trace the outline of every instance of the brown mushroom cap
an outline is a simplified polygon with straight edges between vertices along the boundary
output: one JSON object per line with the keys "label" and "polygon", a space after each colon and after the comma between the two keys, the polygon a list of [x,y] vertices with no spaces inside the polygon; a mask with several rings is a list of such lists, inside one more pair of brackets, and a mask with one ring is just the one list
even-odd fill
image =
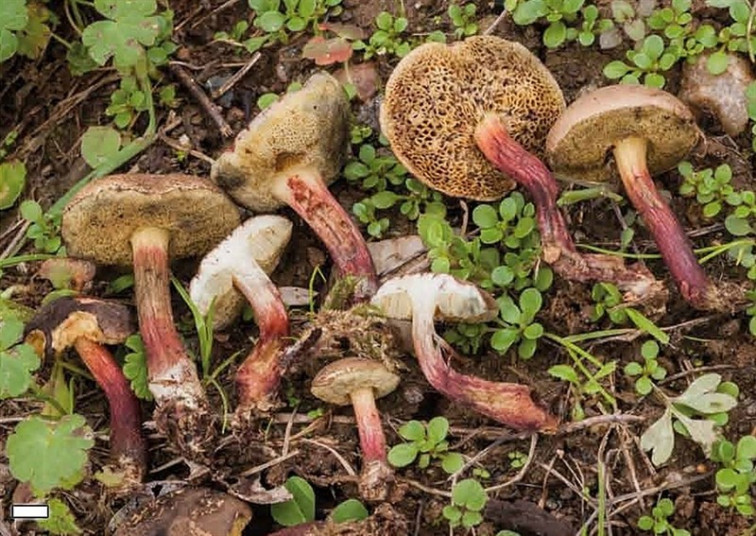
{"label": "brown mushroom cap", "polygon": [[276,178],[284,178],[298,168],[309,168],[317,170],[326,184],[332,182],[340,171],[348,146],[350,106],[345,92],[337,80],[327,73],[320,72],[313,75],[300,90],[287,94],[256,116],[246,129],[238,134],[232,151],[228,151],[221,155],[212,167],[211,178],[241,204],[259,212],[269,212],[285,204],[272,194]]}
{"label": "brown mushroom cap", "polygon": [[170,232],[169,254],[171,258],[203,255],[230,233],[240,222],[239,211],[232,201],[210,181],[193,176],[178,174],[159,175],[139,174],[111,175],[92,182],[82,189],[64,208],[61,231],[70,255],[92,259],[97,263],[127,266],[132,264],[131,235],[141,227],[158,227]]}
{"label": "brown mushroom cap", "polygon": [[26,326],[26,342],[33,345],[39,352],[49,356],[59,353],[71,346],[80,336],[101,344],[119,344],[136,330],[128,307],[117,302],[86,297],[77,297],[67,296],[48,303],[39,309],[32,320]]}
{"label": "brown mushroom cap", "polygon": [[343,359],[330,363],[320,370],[311,383],[311,391],[314,396],[328,403],[336,405],[351,405],[350,393],[362,388],[373,388],[375,399],[380,398],[394,391],[400,380],[399,376],[391,372],[381,362],[355,357]]}
{"label": "brown mushroom cap", "polygon": [[398,64],[388,81],[380,115],[381,127],[398,159],[419,179],[432,188],[451,196],[482,200],[498,199],[514,187],[515,182],[494,168],[477,147],[474,138],[474,130],[486,113],[498,113],[505,119],[509,134],[529,151],[542,155],[544,137],[566,105],[557,82],[541,62],[521,44],[492,36],[475,36],[449,46],[439,43],[427,43],[415,49]]}
{"label": "brown mushroom cap", "polygon": [[616,177],[616,167],[605,158],[617,142],[630,137],[639,137],[647,139],[647,166],[652,175],[672,168],[689,153],[699,140],[701,135],[690,110],[677,98],[662,90],[640,85],[611,85],[583,95],[570,105],[551,129],[546,140],[547,157],[552,168],[563,180],[590,182],[605,181]]}
{"label": "brown mushroom cap", "polygon": [[115,536],[239,536],[252,517],[252,511],[246,503],[225,493],[205,488],[187,488],[156,498],[134,514],[114,531]]}

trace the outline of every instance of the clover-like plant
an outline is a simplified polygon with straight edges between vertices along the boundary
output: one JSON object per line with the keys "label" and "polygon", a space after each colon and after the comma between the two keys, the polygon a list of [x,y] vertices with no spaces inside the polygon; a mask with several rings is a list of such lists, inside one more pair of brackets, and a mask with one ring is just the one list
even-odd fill
{"label": "clover-like plant", "polygon": [[710,458],[722,466],[716,471],[715,480],[718,494],[717,501],[722,507],[733,508],[741,515],[751,517],[754,513],[753,499],[750,493],[751,485],[756,482],[756,472],[754,468],[754,459],[756,459],[756,437],[749,434],[740,438],[736,445],[725,439],[718,441],[713,447]]}
{"label": "clover-like plant", "polygon": [[476,5],[473,3],[468,3],[463,6],[458,4],[451,4],[448,9],[447,13],[454,27],[454,36],[458,39],[471,36],[478,33],[478,25],[475,19],[476,13]]}
{"label": "clover-like plant", "polygon": [[417,464],[420,469],[426,469],[432,460],[441,460],[441,465],[445,472],[452,474],[459,470],[464,464],[464,459],[461,454],[448,451],[448,442],[447,437],[449,426],[447,419],[443,417],[435,417],[428,422],[427,426],[416,420],[411,420],[398,429],[398,434],[406,441],[391,448],[388,454],[388,460],[391,465],[399,468],[408,466],[417,460]]}
{"label": "clover-like plant", "polygon": [[684,529],[679,529],[672,526],[668,518],[674,514],[675,510],[675,504],[668,498],[663,498],[657,502],[655,506],[652,508],[651,515],[645,515],[639,518],[637,525],[640,530],[652,532],[656,535],[673,536],[690,536],[690,532]]}
{"label": "clover-like plant", "polygon": [[687,197],[694,197],[701,206],[704,217],[711,219],[720,214],[725,203],[733,205],[742,204],[743,200],[741,195],[735,189],[731,183],[732,171],[728,164],[721,164],[716,169],[707,168],[695,172],[691,163],[683,160],[678,166],[678,171],[684,179],[679,189],[680,195]]}
{"label": "clover-like plant", "polygon": [[635,379],[634,385],[637,393],[644,396],[652,392],[654,385],[654,381],[659,381],[665,378],[667,374],[666,369],[658,363],[659,346],[657,342],[653,340],[645,341],[641,348],[641,354],[643,362],[634,361],[627,364],[624,369],[625,374]]}
{"label": "clover-like plant", "polygon": [[390,13],[383,11],[376,16],[375,23],[377,30],[372,34],[367,42],[360,40],[353,43],[354,50],[363,51],[365,60],[377,55],[394,55],[401,58],[407,55],[410,51],[412,47],[411,43],[405,40],[403,35],[409,24],[408,19],[402,16],[396,18]]}
{"label": "clover-like plant", "polygon": [[60,235],[61,215],[57,214],[45,213],[37,202],[32,200],[26,200],[20,204],[20,211],[21,215],[30,225],[27,231],[27,237],[33,240],[35,248],[39,251],[50,253],[55,253],[59,251],[62,243]]}
{"label": "clover-like plant", "polygon": [[508,295],[503,295],[497,299],[500,311],[500,328],[495,331],[491,340],[491,346],[500,353],[505,353],[517,342],[518,356],[522,359],[530,359],[535,353],[538,341],[544,333],[543,325],[535,321],[535,316],[540,310],[543,302],[541,293],[536,289],[531,287],[524,290],[520,295],[517,303]]}
{"label": "clover-like plant", "polygon": [[451,504],[444,507],[443,514],[452,528],[460,526],[469,529],[478,525],[483,521],[482,511],[488,501],[488,497],[486,492],[482,485],[475,479],[470,478],[461,481],[455,484],[452,489]]}
{"label": "clover-like plant", "polygon": [[605,66],[603,72],[606,77],[613,80],[620,79],[621,83],[634,84],[642,83],[648,86],[659,88],[663,88],[666,82],[663,73],[672,68],[679,58],[679,51],[667,48],[662,37],[654,34],[645,37],[639,50],[627,50],[626,57],[629,63],[619,60],[612,61]]}

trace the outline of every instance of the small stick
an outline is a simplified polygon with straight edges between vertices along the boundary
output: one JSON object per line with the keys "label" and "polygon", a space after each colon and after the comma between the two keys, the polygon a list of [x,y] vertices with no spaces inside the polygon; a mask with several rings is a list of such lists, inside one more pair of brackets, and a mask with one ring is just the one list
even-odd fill
{"label": "small stick", "polygon": [[249,62],[237,71],[218,89],[211,91],[211,95],[212,99],[217,99],[222,96],[238,82],[257,62],[261,57],[261,52],[256,52]]}
{"label": "small stick", "polygon": [[218,107],[212,102],[190,74],[182,67],[170,61],[169,66],[170,70],[195,98],[208,115],[216,125],[221,133],[225,137],[232,137],[233,131],[218,110]]}

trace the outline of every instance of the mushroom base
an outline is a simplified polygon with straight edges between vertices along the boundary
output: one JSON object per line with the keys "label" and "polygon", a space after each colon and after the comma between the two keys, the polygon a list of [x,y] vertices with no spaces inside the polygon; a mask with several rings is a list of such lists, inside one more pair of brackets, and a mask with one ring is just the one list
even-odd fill
{"label": "mushroom base", "polygon": [[277,338],[269,341],[259,341],[237,372],[236,377],[236,385],[239,399],[237,413],[241,416],[250,412],[268,412],[276,407],[276,397],[282,374],[280,359],[283,345],[281,339]]}
{"label": "mushroom base", "polygon": [[212,449],[212,443],[217,439],[216,426],[217,418],[210,410],[207,404],[200,406],[191,406],[180,400],[166,402],[155,409],[153,416],[158,430],[168,438],[169,442],[177,452],[191,460],[201,463],[207,463],[207,451]]}
{"label": "mushroom base", "polygon": [[389,492],[390,483],[393,482],[393,471],[387,461],[385,434],[383,430],[380,415],[375,403],[375,395],[372,388],[360,388],[351,392],[350,396],[354,410],[359,436],[362,455],[362,470],[360,475],[359,486],[361,497],[367,501],[380,501],[385,500]]}
{"label": "mushroom base", "polygon": [[475,133],[476,143],[489,161],[500,171],[527,189],[534,201],[541,240],[544,260],[550,264],[556,272],[567,279],[585,282],[594,281],[612,282],[626,293],[626,301],[657,301],[658,296],[666,293],[663,283],[659,281],[642,265],[625,266],[621,259],[607,255],[581,255],[577,250],[568,232],[564,218],[557,205],[558,191],[557,183],[549,171],[539,159],[527,151],[509,135],[502,119],[492,114],[485,117],[477,127]]}
{"label": "mushroom base", "polygon": [[311,170],[304,169],[292,174],[281,181],[275,192],[276,196],[294,209],[310,226],[323,242],[342,276],[354,276],[361,279],[355,292],[356,301],[364,301],[370,298],[377,289],[378,283],[375,269],[364,239],[358,228],[344,209],[332,196],[319,174]]}
{"label": "mushroom base", "polygon": [[358,487],[359,493],[362,499],[369,502],[381,502],[387,500],[395,479],[394,472],[387,462],[382,460],[375,460],[371,461],[363,461],[362,467],[359,478]]}

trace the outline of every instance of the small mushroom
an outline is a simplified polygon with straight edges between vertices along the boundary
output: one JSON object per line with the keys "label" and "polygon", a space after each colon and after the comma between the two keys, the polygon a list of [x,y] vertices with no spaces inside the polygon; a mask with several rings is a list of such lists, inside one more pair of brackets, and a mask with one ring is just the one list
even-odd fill
{"label": "small mushroom", "polygon": [[253,217],[236,229],[203,259],[198,272],[190,284],[190,294],[201,313],[208,314],[211,303],[215,303],[214,318],[224,327],[239,313],[244,297],[251,305],[260,331],[257,343],[238,370],[235,377],[239,398],[238,412],[246,413],[253,409],[266,411],[272,407],[282,372],[280,360],[285,338],[289,333],[288,315],[278,290],[268,276],[276,266],[291,236],[292,223],[284,217],[272,215]]}
{"label": "small mushroom", "polygon": [[328,403],[341,406],[352,405],[355,413],[363,459],[363,463],[359,481],[360,496],[369,501],[381,501],[386,499],[390,484],[393,480],[393,471],[387,462],[386,443],[379,412],[375,403],[376,399],[387,395],[395,390],[400,380],[399,376],[389,371],[381,362],[355,357],[343,359],[330,363],[323,368],[312,381],[311,390],[314,396]]}
{"label": "small mushroom", "polygon": [[556,420],[530,398],[530,388],[519,384],[488,381],[480,378],[461,374],[450,367],[443,355],[455,356],[455,351],[435,332],[434,319],[472,323],[492,320],[498,314],[498,306],[491,296],[474,285],[447,274],[421,273],[394,278],[383,284],[370,302],[381,309],[386,317],[402,320],[412,319],[412,336],[415,353],[423,373],[433,388],[458,403],[466,405],[496,421],[516,429],[549,431],[556,426]]}
{"label": "small mushroom", "polygon": [[237,137],[232,148],[220,156],[211,168],[211,178],[241,204],[257,212],[272,211],[285,204],[295,210],[310,226],[325,244],[342,276],[354,276],[362,279],[355,296],[362,300],[368,299],[378,286],[371,258],[360,231],[340,204],[333,197],[326,186],[338,176],[348,145],[349,104],[341,85],[328,73],[315,73],[300,91],[287,94],[256,117]]}
{"label": "small mushroom", "polygon": [[[610,180],[618,173],[628,196],[656,241],[661,254],[684,298],[696,308],[704,310],[730,311],[738,301],[738,288],[726,291],[723,286],[714,285],[699,264],[687,235],[667,203],[655,187],[652,175],[672,168],[689,153],[702,137],[690,110],[674,96],[662,90],[639,85],[614,85],[601,88],[577,98],[555,124],[547,137],[546,146],[552,168],[567,180],[594,182]],[[613,155],[616,166],[606,162],[609,154]]]}
{"label": "small mushroom", "polygon": [[156,402],[155,419],[160,429],[187,454],[198,455],[204,450],[203,446],[212,436],[212,415],[194,363],[187,354],[175,328],[171,306],[169,260],[179,258],[203,255],[239,225],[238,209],[217,187],[207,180],[181,174],[161,175],[132,174],[111,176],[94,181],[78,192],[65,208],[62,217],[62,235],[71,255],[90,259],[100,264],[133,266],[139,324],[147,355],[149,388]]}
{"label": "small mushroom", "polygon": [[147,449],[141,434],[141,420],[139,403],[121,369],[105,346],[122,343],[134,331],[129,309],[120,303],[92,298],[67,296],[57,299],[40,308],[26,326],[26,342],[36,348],[39,354],[52,357],[73,346],[108,399],[110,415],[110,452],[114,465],[113,469],[122,479],[116,491],[127,492],[140,484],[146,471]]}
{"label": "small mushroom", "polygon": [[644,266],[626,267],[620,258],[604,255],[580,255],[567,231],[564,218],[557,205],[558,185],[538,156],[542,154],[545,136],[565,107],[564,97],[556,81],[543,64],[521,44],[492,36],[475,36],[449,46],[439,43],[427,43],[415,49],[398,64],[388,81],[380,115],[381,127],[398,159],[423,183],[448,195],[484,201],[499,199],[518,184],[526,188],[535,202],[544,258],[563,277],[580,281],[611,281],[629,294],[628,299],[649,299],[661,291],[661,286]]}
{"label": "small mushroom", "polygon": [[186,488],[156,498],[117,526],[112,536],[240,536],[252,517],[252,511],[246,503],[225,493],[206,488]]}

